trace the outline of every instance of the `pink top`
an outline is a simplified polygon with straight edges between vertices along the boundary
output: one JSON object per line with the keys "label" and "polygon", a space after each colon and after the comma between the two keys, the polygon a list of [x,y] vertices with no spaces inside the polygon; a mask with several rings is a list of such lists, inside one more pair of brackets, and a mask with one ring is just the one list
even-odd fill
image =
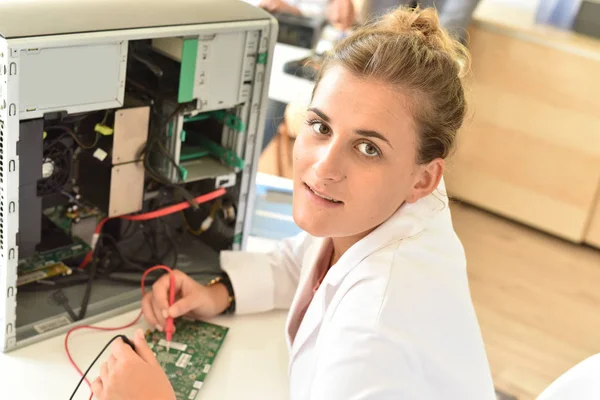
{"label": "pink top", "polygon": [[[309,306],[315,294],[319,288],[329,269],[331,260],[333,253],[333,246],[330,240],[324,247],[308,281],[301,292],[298,295],[296,312],[291,316],[289,326],[289,334],[292,341],[293,341]],[[312,290],[308,290],[308,288],[312,288]]]}

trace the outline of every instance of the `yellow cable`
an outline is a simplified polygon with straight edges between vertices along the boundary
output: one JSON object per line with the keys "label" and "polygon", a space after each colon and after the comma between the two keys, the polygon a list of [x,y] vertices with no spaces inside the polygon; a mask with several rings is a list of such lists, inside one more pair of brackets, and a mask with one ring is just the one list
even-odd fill
{"label": "yellow cable", "polygon": [[[189,232],[193,235],[198,236],[205,232],[204,231],[201,227],[201,226],[195,229],[191,227],[191,226],[184,212],[185,211],[181,211],[182,216],[185,224],[188,231]],[[217,211],[222,207],[222,203],[221,199],[217,199],[211,206],[211,208],[209,213],[209,217],[214,219],[214,217]]]}

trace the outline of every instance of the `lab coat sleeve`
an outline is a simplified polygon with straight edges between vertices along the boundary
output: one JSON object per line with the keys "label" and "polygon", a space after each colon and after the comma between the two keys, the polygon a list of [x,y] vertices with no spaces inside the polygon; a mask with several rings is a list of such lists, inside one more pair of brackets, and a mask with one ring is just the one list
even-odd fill
{"label": "lab coat sleeve", "polygon": [[236,301],[236,314],[248,314],[269,311],[275,309],[285,309],[289,308],[298,285],[303,256],[309,237],[304,231],[296,236],[282,240],[278,243],[275,249],[267,253],[240,251],[222,251],[220,258],[221,268],[227,273],[231,281]]}
{"label": "lab coat sleeve", "polygon": [[318,360],[311,392],[310,400],[417,400],[430,399],[427,386],[424,382],[420,358],[408,339],[399,332],[383,325],[377,318],[378,308],[372,306],[379,301],[369,288],[368,284],[363,288],[353,288],[351,294],[347,293],[327,326],[327,330],[321,330],[322,336],[318,345]]}

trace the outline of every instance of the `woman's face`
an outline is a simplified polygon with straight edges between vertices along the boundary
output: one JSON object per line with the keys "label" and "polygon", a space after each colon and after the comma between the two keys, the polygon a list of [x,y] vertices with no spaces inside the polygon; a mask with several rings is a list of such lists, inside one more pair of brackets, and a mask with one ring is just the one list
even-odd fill
{"label": "woman's face", "polygon": [[443,170],[443,160],[439,159],[425,165],[417,165],[417,139],[413,118],[409,109],[409,98],[402,93],[378,81],[357,77],[339,66],[334,66],[324,75],[317,88],[306,116],[306,121],[298,135],[294,148],[294,189],[293,216],[299,227],[315,237],[339,237],[364,236],[386,220],[405,202],[413,202],[428,194],[437,187]]}

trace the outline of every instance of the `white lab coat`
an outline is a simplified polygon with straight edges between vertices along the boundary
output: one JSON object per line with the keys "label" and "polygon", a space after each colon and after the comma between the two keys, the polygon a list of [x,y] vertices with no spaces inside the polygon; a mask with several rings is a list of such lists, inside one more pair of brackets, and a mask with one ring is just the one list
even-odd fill
{"label": "white lab coat", "polygon": [[289,334],[289,320],[298,312],[297,297],[304,290],[312,290],[310,277],[326,239],[313,237],[305,233],[281,242],[273,253],[225,252],[221,253],[221,266],[229,274],[235,292],[237,313],[243,314],[290,307],[286,332],[290,354],[290,398],[306,400],[409,400],[495,400],[495,395],[491,375],[478,323],[472,304],[467,278],[464,250],[453,228],[443,180],[437,190],[415,203],[402,206],[391,218],[349,249],[329,271],[315,294],[293,341]]}

